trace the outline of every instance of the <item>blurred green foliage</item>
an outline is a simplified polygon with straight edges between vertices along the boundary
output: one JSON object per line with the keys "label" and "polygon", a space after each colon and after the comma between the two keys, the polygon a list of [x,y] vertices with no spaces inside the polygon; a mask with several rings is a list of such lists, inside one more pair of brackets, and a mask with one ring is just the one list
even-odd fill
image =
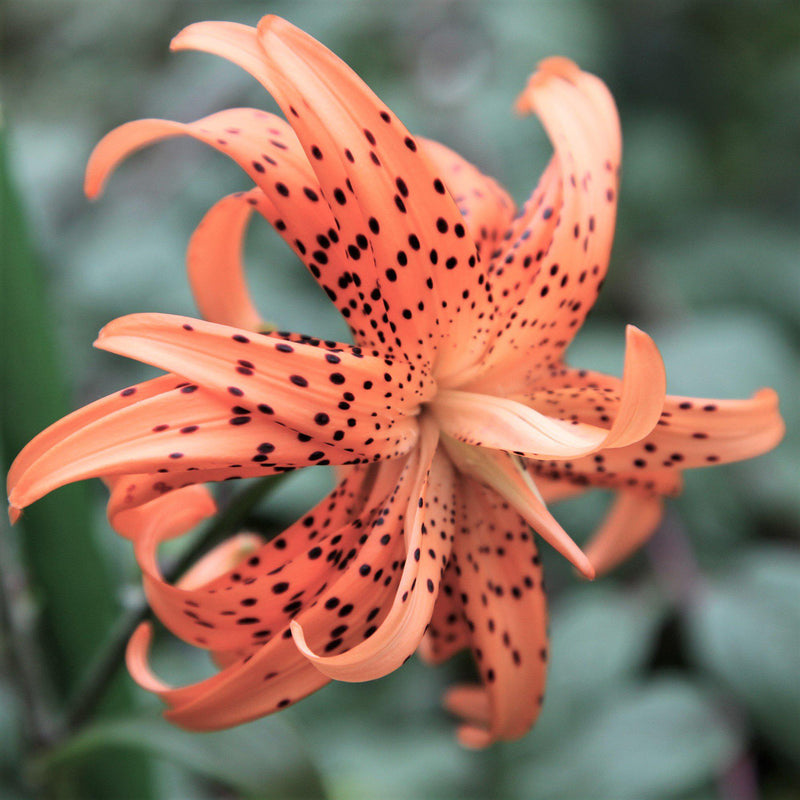
{"label": "blurred green foliage", "polygon": [[[141,695],[141,709],[85,727],[64,749],[29,762],[18,737],[23,709],[11,672],[0,667],[0,797],[38,796],[31,777],[59,797],[59,777],[75,769],[98,770],[108,754],[146,754],[157,797],[477,798],[641,800],[787,800],[800,796],[800,559],[797,548],[800,525],[800,374],[800,5],[790,2],[675,0],[654,4],[631,0],[495,3],[448,0],[247,3],[239,0],[17,0],[8,6],[0,41],[3,107],[14,179],[44,273],[48,311],[37,309],[34,295],[20,314],[44,315],[57,337],[27,374],[41,413],[59,415],[59,383],[42,372],[50,358],[69,383],[74,406],[153,374],[147,368],[89,348],[97,329],[112,317],[140,310],[195,314],[182,266],[187,237],[206,209],[222,194],[248,186],[235,167],[193,142],[171,142],[138,155],[113,180],[102,203],[90,206],[81,195],[82,170],[93,143],[115,124],[146,115],[189,120],[228,106],[275,107],[249,75],[208,55],[168,53],[168,40],[185,24],[205,18],[255,23],[263,13],[279,13],[316,36],[349,62],[413,130],[451,145],[507,186],[520,203],[532,188],[550,152],[538,124],[512,116],[510,106],[536,62],[552,53],[569,56],[607,81],[619,105],[624,134],[623,182],[616,243],[605,291],[570,353],[573,363],[619,373],[625,322],[651,332],[665,356],[671,392],[724,397],[746,396],[764,384],[778,389],[790,433],[776,452],[750,463],[691,473],[653,546],[597,585],[582,585],[546,551],[552,607],[552,667],[545,710],[536,729],[522,741],[475,754],[459,749],[438,703],[442,690],[465,666],[459,661],[433,671],[413,661],[387,680],[365,685],[334,685],[283,714],[228,732],[192,737],[158,720],[158,703]],[[50,646],[48,603],[57,605],[60,636],[85,651],[109,619],[101,601],[92,621],[79,609],[75,575],[98,557],[96,588],[117,608],[137,579],[128,547],[104,529],[101,490],[91,486],[92,515],[102,536],[69,533],[71,550],[40,602],[42,644]],[[283,327],[338,339],[347,333],[332,307],[273,232],[256,224],[248,240],[248,271],[265,315]],[[330,486],[330,476],[319,468],[289,480],[258,513],[272,526],[290,521]],[[178,684],[207,673],[203,659],[167,643],[156,651],[156,667]],[[586,538],[608,499],[598,494],[556,510],[577,539]],[[11,249],[8,228],[3,234],[3,275],[35,268]],[[73,680],[72,660],[48,670],[55,687]],[[38,554],[21,549],[24,569],[35,575]],[[3,224],[18,229],[5,199]],[[19,346],[12,330],[4,335],[4,349]]]}

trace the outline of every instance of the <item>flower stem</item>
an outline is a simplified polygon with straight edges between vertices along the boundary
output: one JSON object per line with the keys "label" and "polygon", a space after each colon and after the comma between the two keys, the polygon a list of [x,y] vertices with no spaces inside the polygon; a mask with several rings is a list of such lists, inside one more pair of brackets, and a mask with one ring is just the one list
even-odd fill
{"label": "flower stem", "polygon": [[[123,662],[128,641],[138,625],[149,617],[152,611],[141,593],[136,603],[117,620],[106,641],[97,654],[72,698],[66,707],[58,738],[63,738],[81,727],[93,714]],[[180,556],[163,570],[165,580],[173,582],[181,576],[205,550],[222,539],[235,533],[250,516],[253,509],[283,481],[285,474],[264,477],[235,496],[210,524]]]}
{"label": "flower stem", "polygon": [[0,535],[0,640],[4,643],[2,654],[16,690],[24,729],[24,735],[30,747],[35,748],[46,745],[52,737],[53,729],[49,687],[46,681],[41,655],[36,644],[33,630],[35,615],[27,579],[9,535]]}

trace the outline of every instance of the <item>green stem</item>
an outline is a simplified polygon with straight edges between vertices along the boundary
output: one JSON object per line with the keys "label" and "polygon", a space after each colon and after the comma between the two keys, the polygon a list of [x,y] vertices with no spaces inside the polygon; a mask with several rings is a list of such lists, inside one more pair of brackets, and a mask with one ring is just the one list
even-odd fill
{"label": "green stem", "polygon": [[27,579],[11,539],[11,532],[0,532],[0,640],[4,645],[0,650],[17,693],[27,744],[30,749],[35,749],[46,745],[52,735],[52,709],[48,700],[51,693],[45,678],[41,655],[36,645],[33,624],[35,617]]}
{"label": "green stem", "polygon": [[[123,662],[128,641],[139,624],[150,617],[151,611],[143,595],[139,602],[118,619],[106,641],[87,670],[86,674],[67,707],[58,738],[63,738],[78,729],[91,717]],[[163,570],[165,580],[171,583],[178,579],[209,547],[236,532],[258,503],[271,493],[286,476],[282,474],[263,478],[237,495],[213,520],[203,533],[189,546],[185,552]]]}

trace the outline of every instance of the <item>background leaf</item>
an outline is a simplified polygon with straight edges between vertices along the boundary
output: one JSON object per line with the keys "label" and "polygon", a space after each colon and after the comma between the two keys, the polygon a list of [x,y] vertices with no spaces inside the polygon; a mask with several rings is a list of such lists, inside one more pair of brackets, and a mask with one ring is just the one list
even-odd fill
{"label": "background leaf", "polygon": [[689,629],[694,653],[702,666],[743,704],[758,728],[782,752],[800,763],[800,680],[800,553],[784,548],[752,548],[739,556],[734,564],[710,583],[692,610]]}

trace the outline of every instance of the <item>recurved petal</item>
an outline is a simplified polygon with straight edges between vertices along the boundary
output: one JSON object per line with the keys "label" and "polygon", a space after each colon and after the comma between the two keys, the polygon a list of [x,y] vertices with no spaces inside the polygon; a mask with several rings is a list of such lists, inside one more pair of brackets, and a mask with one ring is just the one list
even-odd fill
{"label": "recurved petal", "polygon": [[501,238],[514,216],[515,206],[512,198],[494,179],[484,174],[480,170],[457,153],[439,142],[418,137],[416,142],[439,174],[444,185],[457,205],[471,237],[475,243],[477,253],[485,260],[500,243]]}
{"label": "recurved petal", "polygon": [[[253,75],[275,97],[296,130],[319,178],[323,195],[332,212],[346,254],[344,260],[335,262],[327,290],[347,318],[354,310],[361,319],[351,324],[359,341],[379,342],[391,353],[397,349],[399,339],[406,338],[405,352],[409,357],[417,352],[430,359],[430,339],[416,330],[416,324],[402,315],[402,308],[392,312],[391,325],[386,310],[381,282],[391,287],[400,277],[397,248],[382,265],[380,275],[370,240],[381,232],[381,219],[373,213],[367,214],[354,194],[357,178],[379,180],[385,171],[377,150],[373,161],[364,133],[358,128],[358,143],[338,141],[352,130],[354,122],[348,109],[342,107],[342,98],[325,84],[321,76],[304,64],[294,45],[286,46],[274,32],[267,38],[267,30],[275,18],[264,18],[261,34],[249,27],[230,23],[199,23],[186,28],[172,42],[173,49],[196,49],[216,54],[237,63]],[[380,117],[376,99],[353,75],[357,90],[362,89],[374,115],[368,125],[389,127]],[[324,73],[342,71],[345,81],[352,79],[341,62],[323,66]],[[398,224],[397,218],[403,213],[397,205],[389,219],[383,218],[383,230]],[[326,55],[328,51],[308,37],[311,42],[311,56]],[[410,244],[405,242],[402,259],[408,266]],[[395,192],[403,204],[399,187],[393,187],[390,202]],[[281,31],[285,36],[292,26],[284,22]],[[269,56],[263,47],[270,38]],[[339,127],[339,132],[329,129],[330,124]],[[363,104],[354,108],[356,115]]]}
{"label": "recurved petal", "polygon": [[[239,533],[216,546],[200,558],[180,579],[178,584],[182,589],[189,590],[205,585],[234,568],[256,553],[264,543],[263,538],[257,534],[249,533]],[[175,493],[170,498],[177,499],[179,495]]]}
{"label": "recurved petal", "polygon": [[398,588],[387,614],[367,640],[337,655],[326,656],[318,654],[308,644],[306,631],[299,621],[292,624],[293,634],[300,650],[322,673],[339,680],[362,681],[382,677],[400,666],[417,648],[430,621],[444,570],[447,563],[454,536],[455,499],[453,470],[444,453],[437,450],[439,432],[430,424],[423,427],[419,457],[406,500],[403,521],[405,532],[404,565]]}
{"label": "recurved petal", "polygon": [[663,360],[653,339],[633,325],[626,327],[626,347],[622,381],[606,376],[599,376],[599,380],[588,382],[578,373],[573,385],[564,386],[564,375],[559,376],[553,382],[543,381],[543,388],[519,397],[522,401],[539,411],[562,420],[576,421],[586,424],[610,427],[602,447],[607,448],[623,447],[639,441],[649,434],[659,421],[666,397],[666,376]]}
{"label": "recurved petal", "polygon": [[[430,625],[418,648],[418,654],[430,664],[440,664],[456,653],[469,646],[471,640],[468,626],[463,611],[458,589],[457,567],[451,558],[443,576],[432,615]],[[456,536],[460,535],[459,531],[463,531],[463,520],[459,523],[457,519]]]}
{"label": "recurved petal", "polygon": [[285,631],[291,620],[317,604],[322,593],[333,583],[338,583],[357,553],[363,532],[393,489],[402,465],[393,462],[380,468],[381,475],[368,488],[365,482],[370,469],[361,466],[312,510],[277,537],[224,569],[220,569],[205,582],[187,586],[182,580],[176,587],[165,582],[159,569],[157,557],[158,544],[165,537],[163,520],[139,534],[135,542],[136,558],[143,572],[145,590],[150,604],[160,621],[176,635],[192,644],[216,651],[244,651],[264,644]]}
{"label": "recurved petal", "polygon": [[465,522],[454,545],[453,560],[458,566],[458,585],[471,635],[471,644],[483,686],[458,686],[448,692],[445,703],[451,711],[464,718],[458,737],[468,747],[483,747],[499,739],[515,739],[525,734],[537,717],[542,705],[547,663],[547,616],[540,561],[527,524],[512,507],[492,492],[468,479],[463,479],[461,493],[465,506]]}
{"label": "recurved petal", "polygon": [[407,451],[416,441],[418,405],[429,397],[433,390],[432,380],[413,365],[380,357],[343,344],[330,347],[266,336],[247,336],[239,329],[186,318],[159,314],[139,314],[117,319],[101,330],[96,346],[174,371],[255,413],[256,409],[300,434],[325,442],[332,448],[352,453],[354,457],[391,457]]}
{"label": "recurved petal", "polygon": [[464,444],[444,434],[441,440],[459,472],[475,480],[494,491],[508,502],[527,523],[555,549],[571,562],[582,575],[591,580],[595,574],[593,567],[585,555],[548,510],[531,476],[517,457],[501,450],[493,450]]}
{"label": "recurved petal", "polygon": [[[251,178],[262,191],[249,194],[245,202],[251,203],[270,222],[303,262],[347,320],[357,341],[368,344],[379,339],[369,322],[376,309],[382,309],[373,275],[362,280],[350,269],[354,256],[347,254],[330,207],[323,197],[318,181],[294,132],[283,119],[256,109],[241,108],[225,110],[188,124],[156,119],[140,120],[125,124],[107,134],[94,150],[87,166],[86,190],[91,198],[98,195],[111,171],[132,152],[160,140],[186,134],[230,156]],[[225,202],[212,219],[216,233],[227,222],[243,228],[246,209],[235,209],[235,202]],[[202,29],[187,38],[198,45],[210,38]],[[235,26],[221,25],[221,31],[238,41],[241,37]],[[220,46],[225,45],[225,36],[211,36],[209,41]],[[244,27],[250,34],[262,62],[263,54],[254,39],[255,30]],[[235,239],[225,252],[238,250]],[[359,239],[359,247],[366,250],[366,240]],[[204,245],[210,240],[207,234],[201,238]]]}
{"label": "recurved petal", "polygon": [[316,670],[298,653],[291,639],[277,638],[254,652],[236,659],[220,672],[210,678],[184,687],[174,688],[165,683],[152,672],[148,663],[148,651],[152,634],[150,623],[143,623],[132,636],[126,652],[126,663],[131,676],[145,689],[159,695],[170,708],[164,716],[173,723],[192,731],[211,731],[238,725],[285,708],[325,685],[330,680]]}
{"label": "recurved petal", "polygon": [[146,529],[153,518],[166,516],[166,509],[178,509],[179,513],[170,512],[169,523],[162,527],[162,538],[173,538],[183,534],[216,512],[217,506],[211,494],[205,486],[194,481],[189,473],[189,479],[173,485],[179,490],[173,492],[153,491],[149,503],[136,502],[135,493],[137,487],[141,485],[151,486],[154,482],[153,477],[145,474],[131,475],[116,475],[105,479],[111,491],[107,509],[109,522],[116,532],[129,539],[134,539],[141,531]]}
{"label": "recurved petal", "polygon": [[127,388],[102,398],[71,413],[54,423],[29,442],[18,455],[11,466],[8,475],[8,488],[9,494],[21,475],[37,460],[54,445],[89,424],[113,412],[137,403],[144,399],[159,395],[186,384],[182,378],[174,375],[165,375]]}
{"label": "recurved petal", "polygon": [[318,186],[290,126],[280,117],[258,109],[248,108],[235,108],[218,112],[190,123],[154,118],[131,121],[112,130],[96,145],[88,161],[84,186],[86,194],[93,200],[101,194],[108,178],[121,162],[137,151],[154,143],[179,136],[189,136],[210,146],[231,157],[269,197],[277,200],[283,196],[275,183],[284,180],[293,185],[303,185],[306,179],[312,189]]}
{"label": "recurved petal", "polygon": [[285,21],[269,15],[258,24],[259,37],[279,90],[277,98],[308,154],[316,144],[324,157],[310,160],[341,227],[341,232],[351,254],[358,252],[358,236],[367,238],[387,314],[396,329],[397,347],[411,359],[418,354],[431,359],[441,337],[463,322],[451,303],[445,311],[438,300],[458,298],[465,289],[481,293],[474,246],[466,231],[458,209],[440,179],[409,132],[348,66],[312,38]]}
{"label": "recurved petal", "polygon": [[741,460],[760,455],[774,448],[781,440],[785,432],[785,424],[780,414],[778,395],[771,388],[762,388],[750,398],[742,400],[721,400],[674,396],[668,396],[659,425],[643,444],[659,444],[670,451],[670,459],[675,453],[683,458],[671,458],[682,467],[696,467]]}
{"label": "recurved petal", "polygon": [[[60,438],[30,462],[17,477],[8,494],[11,505],[21,508],[58,487],[84,478],[147,474],[151,492],[130,491],[131,497],[141,504],[184,484],[209,480],[208,471],[215,471],[216,480],[261,475],[291,467],[354,460],[353,454],[317,439],[304,440],[294,431],[277,423],[273,415],[255,406],[240,406],[241,398],[225,399],[216,393],[185,382],[179,387],[110,411]],[[183,482],[175,483],[172,472],[179,473]],[[124,504],[115,508],[113,514],[125,508]],[[127,484],[119,492],[129,493]],[[52,437],[47,430],[42,436]],[[132,499],[126,507],[135,505]]]}
{"label": "recurved petal", "polygon": [[[535,111],[540,117],[553,143],[563,191],[561,206],[547,206],[542,213],[542,220],[557,218],[552,240],[542,257],[535,280],[525,290],[524,298],[510,327],[503,330],[503,344],[486,360],[496,371],[517,373],[519,382],[544,370],[557,361],[581,324],[594,301],[607,269],[615,221],[621,141],[616,109],[607,88],[595,77],[581,71],[569,60],[558,58],[543,61],[517,102],[522,112]],[[498,320],[498,326],[505,326],[505,320]]]}
{"label": "recurved petal", "polygon": [[627,558],[649,539],[658,526],[663,514],[663,497],[657,494],[640,490],[623,490],[618,492],[605,519],[588,544],[585,552],[599,575],[608,572]]}
{"label": "recurved petal", "polygon": [[264,202],[265,197],[259,188],[227,196],[216,203],[206,214],[191,237],[186,256],[189,280],[195,300],[202,316],[206,320],[254,331],[262,331],[267,327],[253,304],[246,282],[243,260],[244,236],[252,214],[258,204]]}
{"label": "recurved petal", "polygon": [[569,459],[586,452],[592,452],[602,446],[607,432],[597,427],[559,420],[540,413],[519,402],[501,397],[454,390],[442,390],[431,405],[431,411],[444,433],[460,442],[472,446],[506,451],[538,458]]}
{"label": "recurved petal", "polygon": [[627,326],[624,373],[618,394],[603,396],[603,405],[598,404],[598,390],[593,387],[550,388],[545,380],[542,389],[528,395],[520,395],[515,398],[502,398],[464,391],[441,391],[431,406],[444,431],[460,441],[475,445],[500,449],[539,459],[575,459],[603,448],[619,448],[641,440],[656,426],[664,404],[666,380],[663,362],[657,348],[651,338],[633,326]]}
{"label": "recurved petal", "polygon": [[688,468],[703,467],[755,457],[773,449],[783,438],[785,427],[778,408],[778,397],[772,389],[762,389],[746,400],[724,400],[671,396],[667,397],[659,423],[648,436],[634,444],[612,450],[605,450],[593,457],[577,459],[569,466],[572,474],[584,473],[593,483],[598,476],[606,485],[615,485],[608,479],[615,478],[617,485],[639,485],[649,489],[658,476]]}
{"label": "recurved petal", "polygon": [[[348,552],[331,571],[331,580],[309,603],[286,613],[295,614],[311,647],[330,653],[346,651],[374,635],[396,594],[402,571],[401,563],[406,547],[403,536],[403,517],[415,472],[405,459],[376,467],[375,486],[379,483],[388,494],[384,502],[373,508],[369,523],[361,529],[361,547]],[[131,642],[128,652],[129,669],[141,683],[159,694],[173,709],[166,714],[169,720],[193,730],[210,730],[241,723],[288,706],[328,680],[299,652],[287,627],[273,633],[263,646],[252,650],[214,677],[189,687],[172,690],[152,675],[146,663],[146,651],[150,631],[140,630]],[[232,651],[225,651],[226,662]]]}

